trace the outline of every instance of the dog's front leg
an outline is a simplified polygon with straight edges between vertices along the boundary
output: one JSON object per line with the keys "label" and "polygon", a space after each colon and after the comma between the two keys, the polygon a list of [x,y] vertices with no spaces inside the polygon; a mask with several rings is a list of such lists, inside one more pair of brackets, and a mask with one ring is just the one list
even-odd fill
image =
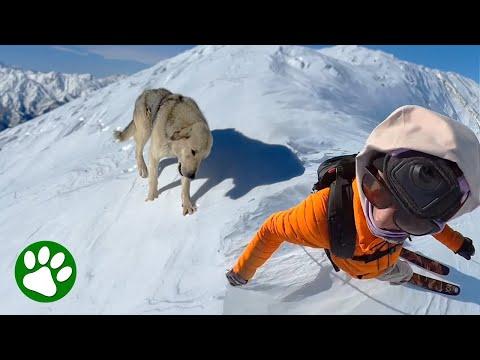
{"label": "dog's front leg", "polygon": [[192,214],[197,210],[195,206],[192,204],[190,196],[190,184],[191,180],[190,179],[183,176],[182,177],[181,181],[182,185],[182,201],[183,215]]}
{"label": "dog's front leg", "polygon": [[158,168],[159,158],[151,154],[150,156],[149,163],[149,189],[148,196],[146,200],[147,201],[152,201],[159,197],[158,186]]}

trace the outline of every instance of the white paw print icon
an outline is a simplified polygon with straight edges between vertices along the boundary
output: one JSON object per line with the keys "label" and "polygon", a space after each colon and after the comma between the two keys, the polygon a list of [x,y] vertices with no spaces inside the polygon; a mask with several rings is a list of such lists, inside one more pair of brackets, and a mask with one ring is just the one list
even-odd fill
{"label": "white paw print icon", "polygon": [[[43,246],[38,253],[38,263],[42,266],[37,270],[24,276],[23,281],[23,285],[28,289],[48,297],[54,296],[57,292],[57,287],[56,282],[62,283],[69,279],[72,274],[72,268],[69,266],[65,266],[59,270],[54,280],[51,269],[57,269],[61,267],[65,260],[65,254],[61,252],[56,253],[50,260],[50,250],[47,246]],[[37,259],[32,251],[27,251],[24,256],[24,264],[27,269],[31,270],[35,267]],[[47,264],[49,260],[51,261]]]}

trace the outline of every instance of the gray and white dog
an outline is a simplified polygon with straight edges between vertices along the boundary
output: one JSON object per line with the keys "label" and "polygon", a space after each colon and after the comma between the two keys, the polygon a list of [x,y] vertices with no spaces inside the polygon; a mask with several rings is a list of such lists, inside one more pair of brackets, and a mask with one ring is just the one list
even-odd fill
{"label": "gray and white dog", "polygon": [[[121,142],[126,140],[133,136],[136,144],[136,159],[139,175],[144,178],[149,177],[149,191],[146,201],[152,201],[159,196],[158,187],[158,169],[159,161],[165,157],[176,157],[179,163],[178,170],[181,176],[183,215],[192,214],[196,211],[196,207],[192,203],[190,195],[190,182],[194,179],[202,161],[209,156],[213,143],[213,138],[207,121],[196,103],[193,99],[178,94],[174,94],[164,88],[146,90],[136,99],[133,119],[123,131],[115,131],[114,137]],[[148,170],[143,157],[143,150],[150,136],[151,141]]]}

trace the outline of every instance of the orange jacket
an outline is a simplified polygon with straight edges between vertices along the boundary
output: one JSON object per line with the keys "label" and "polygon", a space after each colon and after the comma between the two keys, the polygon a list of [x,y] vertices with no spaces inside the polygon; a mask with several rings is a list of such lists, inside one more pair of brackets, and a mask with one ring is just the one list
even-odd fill
{"label": "orange jacket", "polygon": [[[309,247],[329,249],[330,245],[327,214],[329,187],[310,195],[298,205],[288,210],[278,212],[272,215],[267,219],[253,238],[236,263],[233,270],[248,281],[253,277],[257,269],[265,263],[284,241]],[[354,277],[363,279],[374,278],[380,275],[397,262],[401,251],[401,246],[398,246],[394,252],[370,263],[337,257],[332,254],[332,259],[339,268]],[[388,244],[385,240],[375,237],[369,230],[360,201],[356,179],[353,183],[355,224],[357,234],[355,256],[368,255],[380,250],[387,250]],[[453,251],[458,251],[463,243],[463,236],[446,225],[443,231],[433,236]]]}

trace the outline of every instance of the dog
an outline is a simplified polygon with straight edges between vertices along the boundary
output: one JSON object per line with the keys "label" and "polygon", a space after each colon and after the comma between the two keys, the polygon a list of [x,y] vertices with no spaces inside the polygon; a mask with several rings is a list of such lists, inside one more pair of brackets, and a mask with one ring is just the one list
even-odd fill
{"label": "dog", "polygon": [[[136,157],[137,167],[140,177],[149,179],[149,190],[146,201],[152,201],[159,197],[158,186],[158,166],[161,159],[165,157],[176,157],[179,163],[178,170],[181,176],[182,190],[181,194],[183,215],[192,214],[196,211],[196,206],[192,203],[190,195],[190,183],[195,177],[199,169],[201,162],[209,156],[213,143],[213,138],[208,123],[196,102],[191,98],[179,94],[175,94],[166,89],[147,89],[136,99],[133,115],[133,119],[123,131],[114,131],[114,138],[121,142],[125,141],[133,136],[136,144]],[[151,138],[148,169],[143,157],[143,150],[149,138]]]}

